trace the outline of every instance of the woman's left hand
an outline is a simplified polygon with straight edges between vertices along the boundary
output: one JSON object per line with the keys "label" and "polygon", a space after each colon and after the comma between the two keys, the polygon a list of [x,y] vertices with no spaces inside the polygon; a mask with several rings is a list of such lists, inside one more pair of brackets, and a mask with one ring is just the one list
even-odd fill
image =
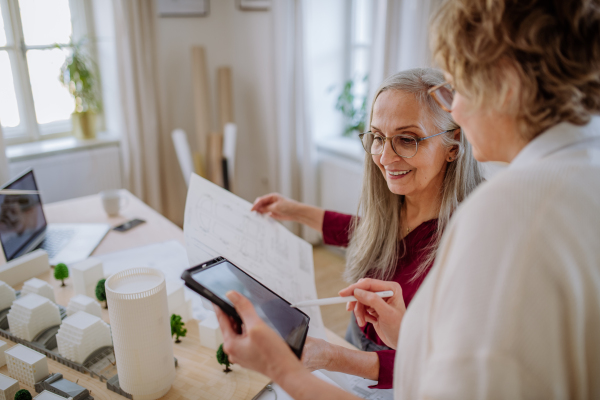
{"label": "woman's left hand", "polygon": [[237,292],[231,291],[225,294],[233,304],[243,323],[241,335],[237,333],[230,318],[218,307],[214,307],[223,336],[224,343],[223,347],[231,362],[263,374],[275,381],[279,382],[284,375],[296,372],[304,369],[301,363],[281,337],[267,325],[257,314],[253,306],[249,300]]}

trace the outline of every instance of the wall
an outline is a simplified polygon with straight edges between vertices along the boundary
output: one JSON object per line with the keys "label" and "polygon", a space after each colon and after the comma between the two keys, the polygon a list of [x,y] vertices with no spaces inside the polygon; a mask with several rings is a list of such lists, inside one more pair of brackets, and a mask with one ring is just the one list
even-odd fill
{"label": "wall", "polygon": [[[196,45],[205,46],[213,106],[213,130],[217,129],[216,88],[216,71],[219,66],[231,66],[233,73],[234,119],[238,126],[237,163],[236,167],[238,195],[250,201],[270,191],[274,184],[269,179],[267,146],[269,137],[274,137],[274,101],[272,41],[272,19],[270,11],[241,12],[234,1],[211,1],[209,17],[181,18],[159,18],[157,23],[158,65],[163,130],[170,132],[178,127],[184,129],[188,135],[191,145],[195,145],[194,107],[191,83],[191,47]],[[183,177],[179,173],[177,188],[181,193],[181,217],[185,200],[185,188]]]}

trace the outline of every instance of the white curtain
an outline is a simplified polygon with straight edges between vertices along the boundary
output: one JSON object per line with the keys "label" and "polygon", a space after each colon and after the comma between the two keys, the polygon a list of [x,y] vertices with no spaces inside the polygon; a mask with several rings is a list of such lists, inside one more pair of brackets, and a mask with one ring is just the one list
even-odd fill
{"label": "white curtain", "polygon": [[163,212],[163,186],[161,176],[161,166],[163,159],[161,152],[161,135],[159,111],[158,84],[156,65],[156,40],[155,35],[156,13],[153,1],[141,0],[113,0],[120,93],[123,123],[122,148],[125,186],[135,195],[159,212]]}
{"label": "white curtain", "polygon": [[[274,19],[274,53],[277,145],[275,158],[276,178],[276,189],[279,193],[302,202],[315,205],[317,201],[316,165],[316,153],[311,133],[309,129],[311,125],[306,105],[305,76],[303,1],[299,0],[273,2],[272,15]],[[319,235],[309,228],[295,224],[286,224],[292,231],[312,243],[319,241]]]}
{"label": "white curtain", "polygon": [[5,151],[5,147],[3,134],[2,129],[0,124],[0,186],[7,182],[10,178],[8,162]]}
{"label": "white curtain", "polygon": [[374,0],[373,46],[372,50],[370,80],[370,93],[369,100],[373,97],[382,81],[387,77],[402,70],[419,67],[430,67],[432,62],[429,44],[429,25],[431,16],[441,4],[441,0]]}

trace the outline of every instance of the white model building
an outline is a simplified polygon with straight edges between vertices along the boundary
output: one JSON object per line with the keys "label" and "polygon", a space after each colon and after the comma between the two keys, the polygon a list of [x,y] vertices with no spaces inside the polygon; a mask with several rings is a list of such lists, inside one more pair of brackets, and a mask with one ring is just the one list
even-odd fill
{"label": "white model building", "polygon": [[176,314],[181,316],[183,322],[186,322],[192,318],[192,299],[186,299],[184,287],[183,283],[180,281],[172,281],[168,280],[166,284],[169,311],[169,315]]}
{"label": "white model building", "polygon": [[4,342],[5,341],[0,341],[0,367],[6,365],[6,361],[5,352],[8,348],[9,347],[8,343]]}
{"label": "white model building", "polygon": [[89,258],[74,264],[70,267],[70,274],[73,284],[75,294],[82,294],[95,299],[95,289],[98,281],[104,278],[102,263],[99,259]]}
{"label": "white model building", "polygon": [[58,306],[45,297],[35,294],[29,294],[14,301],[12,306],[7,316],[10,331],[14,335],[24,340],[31,341],[40,333],[47,328],[61,324],[61,318]]}
{"label": "white model building", "polygon": [[15,290],[10,286],[6,283],[0,280],[0,311],[10,308],[12,304],[16,298]]}
{"label": "white model building", "polygon": [[160,398],[168,392],[175,378],[175,370],[173,352],[173,342],[171,335],[165,278],[161,271],[149,268],[134,268],[114,274],[107,279],[105,286],[109,307],[108,311],[111,323],[113,342],[116,361],[118,368],[119,384],[124,391],[133,395],[135,400],[152,400]]}
{"label": "white model building", "polygon": [[36,383],[49,375],[47,360],[46,356],[20,344],[19,344],[9,349],[5,352],[8,370],[10,376],[22,383],[33,388]]}
{"label": "white model building", "polygon": [[0,373],[0,400],[14,400],[14,397],[17,391],[21,389],[18,381],[10,377]]}
{"label": "white model building", "polygon": [[65,400],[65,398],[57,394],[51,392],[47,390],[46,389],[32,399],[36,400]]}
{"label": "white model building", "polygon": [[208,316],[200,322],[198,324],[199,328],[199,332],[200,342],[201,346],[209,348],[215,350],[223,343],[223,339],[222,335],[216,315],[214,312],[210,312]]}
{"label": "white model building", "polygon": [[111,334],[109,325],[96,316],[80,311],[63,320],[60,328],[56,336],[59,353],[66,358],[75,362],[82,364],[89,355],[99,348],[107,346],[112,346]]}
{"label": "white model building", "polygon": [[37,278],[32,278],[25,282],[24,283],[20,293],[23,295],[33,293],[47,298],[53,302],[55,302],[55,298],[54,291],[51,285],[47,282]]}
{"label": "white model building", "polygon": [[72,297],[67,307],[67,315],[70,316],[77,312],[82,311],[96,316],[100,318],[102,317],[101,308],[100,304],[92,298],[85,295],[77,295]]}

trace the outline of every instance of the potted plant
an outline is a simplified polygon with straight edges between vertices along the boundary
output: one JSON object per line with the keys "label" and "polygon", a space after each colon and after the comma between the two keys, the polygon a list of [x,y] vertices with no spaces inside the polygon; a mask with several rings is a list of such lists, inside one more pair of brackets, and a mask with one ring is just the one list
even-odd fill
{"label": "potted plant", "polygon": [[[71,55],[67,57],[61,68],[61,73],[59,77],[60,82],[66,87],[74,98],[75,102],[74,112],[72,114],[73,131],[76,137],[83,139],[92,139],[96,137],[96,116],[100,109],[100,102],[98,92],[98,81],[95,73],[95,69],[92,61],[83,49],[83,41],[69,44],[72,51]],[[64,46],[55,45],[60,48]]]}
{"label": "potted plant", "polygon": [[[335,107],[339,111],[343,114],[345,121],[343,136],[351,136],[355,133],[360,133],[364,132],[365,126],[365,122],[367,115],[367,96],[356,95],[355,90],[355,81],[351,79],[344,83],[342,90],[338,96]],[[368,80],[368,75],[365,75],[362,80],[366,83]]]}

